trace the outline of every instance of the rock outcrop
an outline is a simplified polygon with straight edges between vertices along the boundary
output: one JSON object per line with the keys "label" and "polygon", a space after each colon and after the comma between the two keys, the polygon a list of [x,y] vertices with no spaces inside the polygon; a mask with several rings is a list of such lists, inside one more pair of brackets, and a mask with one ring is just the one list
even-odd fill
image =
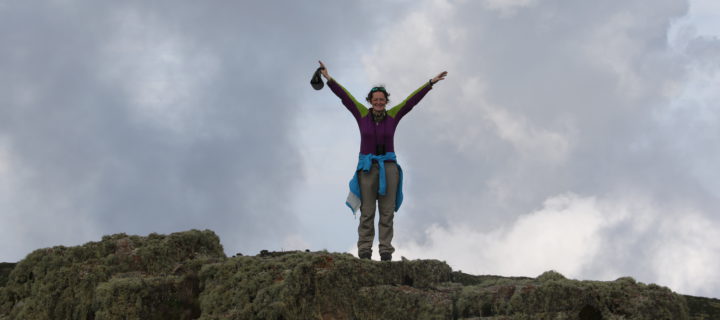
{"label": "rock outcrop", "polygon": [[117,234],[77,247],[58,247],[36,250],[18,264],[0,264],[0,319],[270,319],[654,319],[715,319],[720,311],[719,300],[682,296],[658,285],[638,283],[630,277],[607,282],[570,280],[551,270],[535,278],[486,276],[477,276],[454,271],[445,263],[437,260],[407,260],[388,262],[361,260],[347,254],[323,252],[264,252],[256,256],[225,257],[218,237],[211,231],[192,230],[168,235],[152,234],[146,237]]}

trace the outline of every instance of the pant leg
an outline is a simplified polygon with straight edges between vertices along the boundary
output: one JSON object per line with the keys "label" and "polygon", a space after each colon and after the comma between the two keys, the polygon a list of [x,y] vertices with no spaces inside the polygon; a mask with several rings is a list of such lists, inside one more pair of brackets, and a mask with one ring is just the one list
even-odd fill
{"label": "pant leg", "polygon": [[393,253],[394,249],[391,243],[394,234],[393,223],[395,209],[397,189],[399,181],[399,173],[396,162],[386,162],[385,164],[387,188],[386,195],[378,195],[379,210],[380,214],[379,225],[379,253]]}
{"label": "pant leg", "polygon": [[372,252],[372,246],[375,234],[374,222],[375,218],[379,170],[376,163],[374,164],[369,172],[359,171],[358,175],[362,200],[360,209],[361,213],[358,229],[358,240],[357,244],[358,248],[358,253],[365,252]]}

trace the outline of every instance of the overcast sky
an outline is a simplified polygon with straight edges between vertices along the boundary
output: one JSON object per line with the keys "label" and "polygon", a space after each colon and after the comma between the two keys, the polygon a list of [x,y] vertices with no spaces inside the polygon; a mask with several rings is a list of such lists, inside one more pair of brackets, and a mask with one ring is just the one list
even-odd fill
{"label": "overcast sky", "polygon": [[575,279],[612,280],[625,275],[666,286],[681,293],[720,297],[720,169],[720,2],[713,0],[579,0],[388,1],[382,2],[318,1],[15,1],[0,1],[0,261],[18,261],[34,249],[56,245],[78,245],[112,233],[145,234],[209,228],[218,233],[228,255],[269,250],[305,249],[355,252],[357,221],[344,204],[360,145],[356,122],[328,88],[314,92],[308,82],[321,58],[335,78],[359,98],[375,84],[386,84],[394,104],[441,71],[450,72],[400,124],[396,137],[396,152],[405,172],[405,203],[395,217],[395,257],[445,259],[454,269],[475,274],[535,276],[551,268]]}

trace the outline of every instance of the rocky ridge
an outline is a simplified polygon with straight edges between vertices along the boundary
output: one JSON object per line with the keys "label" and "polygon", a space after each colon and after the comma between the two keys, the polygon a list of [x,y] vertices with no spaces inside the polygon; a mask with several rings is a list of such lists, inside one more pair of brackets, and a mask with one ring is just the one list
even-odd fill
{"label": "rocky ridge", "polygon": [[361,260],[345,253],[313,252],[264,252],[255,256],[225,257],[218,237],[211,231],[192,230],[168,235],[151,234],[146,237],[118,234],[106,236],[100,241],[74,247],[61,246],[36,250],[17,264],[8,263],[0,264],[0,320],[13,319],[287,319],[620,319],[720,319],[720,300],[679,295],[667,288],[638,282],[629,277],[606,282],[569,280],[555,271],[548,271],[536,278],[471,275],[452,270],[446,263],[435,260],[407,260],[388,262]]}

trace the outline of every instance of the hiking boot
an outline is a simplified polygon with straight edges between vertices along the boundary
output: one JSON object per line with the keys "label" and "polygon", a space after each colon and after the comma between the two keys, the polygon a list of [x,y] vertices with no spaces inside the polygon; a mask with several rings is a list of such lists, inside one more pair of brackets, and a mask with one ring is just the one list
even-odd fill
{"label": "hiking boot", "polygon": [[364,252],[360,252],[358,256],[359,256],[360,259],[365,259],[370,260],[372,255],[371,252],[367,252],[368,251]]}
{"label": "hiking boot", "polygon": [[380,254],[381,258],[381,261],[391,261],[392,257],[391,253],[382,253]]}

